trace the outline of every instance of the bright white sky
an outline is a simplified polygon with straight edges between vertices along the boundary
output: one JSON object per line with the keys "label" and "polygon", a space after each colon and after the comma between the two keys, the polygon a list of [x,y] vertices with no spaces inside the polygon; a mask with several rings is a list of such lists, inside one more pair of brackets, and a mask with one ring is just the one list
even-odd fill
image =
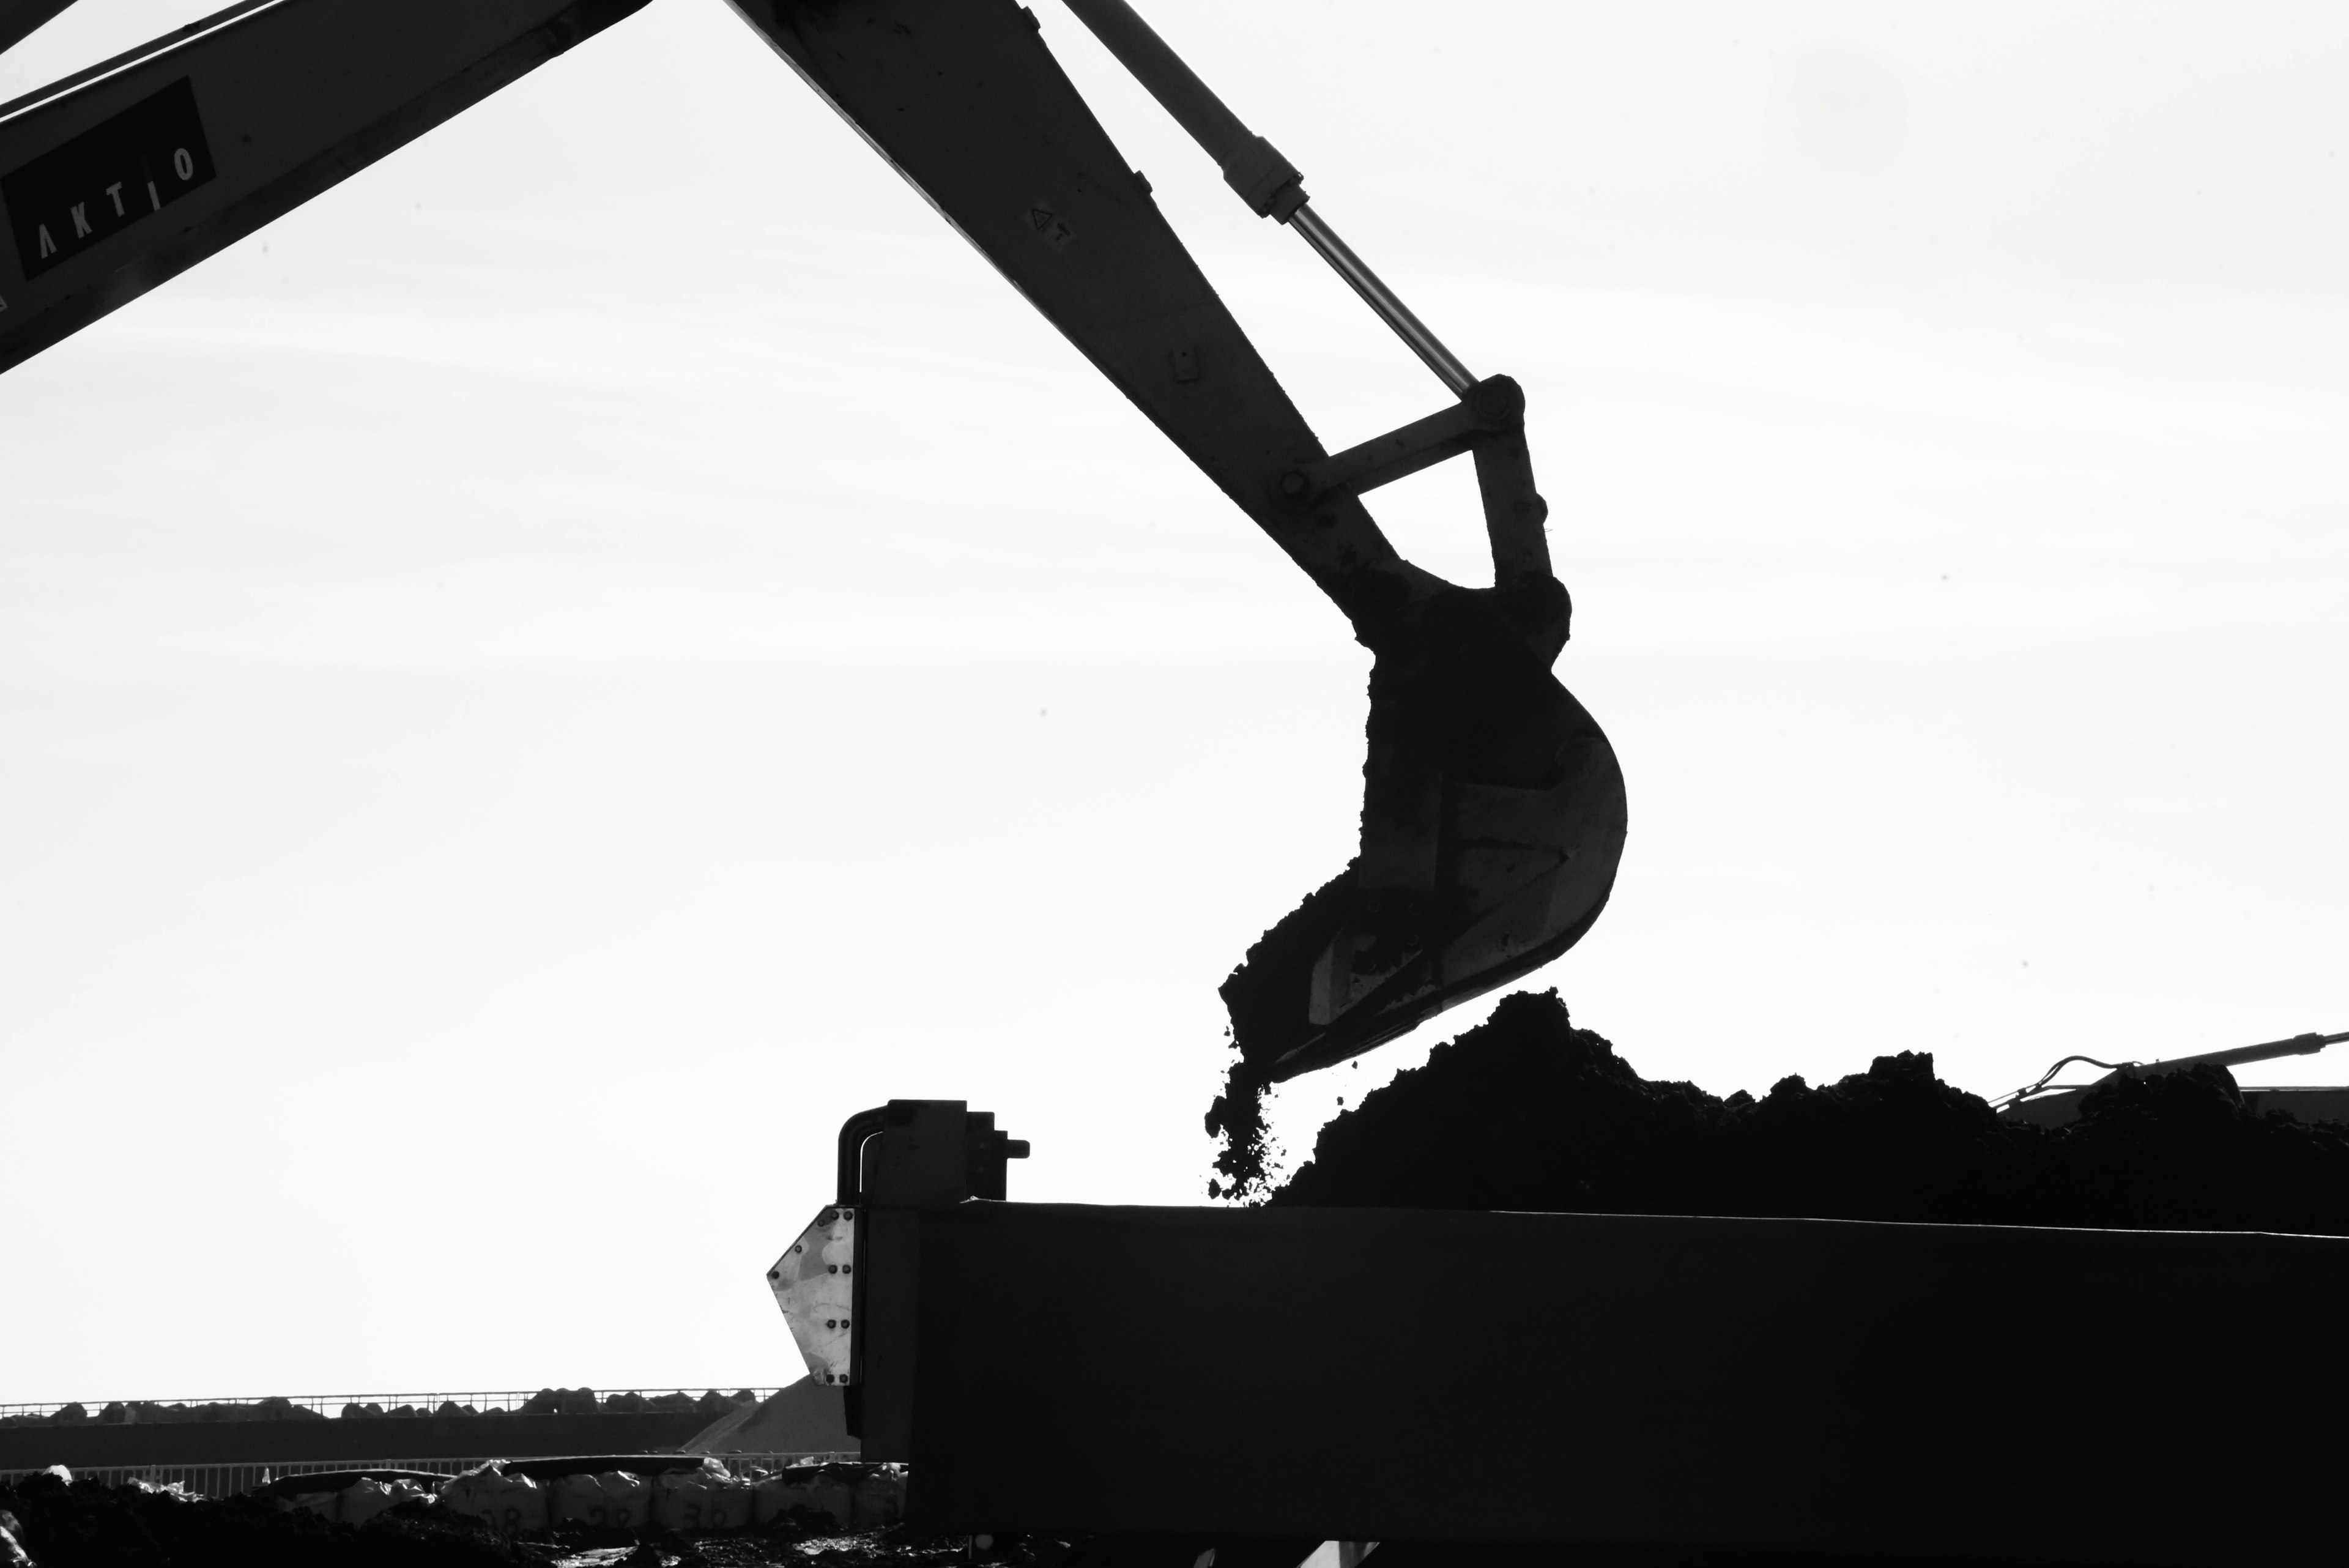
{"label": "bright white sky", "polygon": [[[1198,1202],[1210,1151],[1199,1122],[1225,1061],[1216,984],[1252,938],[1350,851],[1366,660],[1312,589],[715,0],[657,0],[646,13],[0,381],[0,1177],[8,1194],[0,1399],[789,1380],[799,1368],[761,1272],[827,1195],[837,1123],[889,1096],[966,1097],[1036,1143],[1015,1197]],[[1644,1072],[1728,1092],[1924,1048],[1951,1081],[1996,1094],[2071,1051],[2156,1057],[2349,1025],[2349,9],[2333,5],[1158,2],[1153,16],[1237,109],[1301,165],[1321,210],[1477,369],[1521,379],[1578,633],[1559,670],[1614,735],[1630,783],[1634,830],[1614,905],[1582,946],[1540,976]],[[1054,0],[1035,0],[1047,37],[1333,445],[1433,410],[1442,390],[1292,237],[1253,219]],[[90,0],[0,61],[8,96],[195,14],[164,0]],[[1474,576],[1482,542],[1465,464],[1373,498],[1414,559]],[[1279,1125],[1299,1155],[1323,1116],[1483,1011],[1285,1094]],[[2342,1081],[2349,1064],[2323,1057],[2247,1072],[2252,1082]]]}

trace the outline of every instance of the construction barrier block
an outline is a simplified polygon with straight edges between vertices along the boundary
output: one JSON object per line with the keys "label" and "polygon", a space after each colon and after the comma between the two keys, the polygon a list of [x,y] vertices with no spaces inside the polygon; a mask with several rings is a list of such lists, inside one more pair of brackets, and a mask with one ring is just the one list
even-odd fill
{"label": "construction barrier block", "polygon": [[590,1528],[640,1531],[650,1521],[653,1490],[647,1480],[622,1470],[595,1475],[569,1475],[555,1480],[551,1490],[552,1523],[556,1526],[571,1523]]}
{"label": "construction barrier block", "polygon": [[826,1522],[843,1531],[850,1529],[854,1511],[853,1489],[846,1479],[829,1472],[830,1467],[789,1468],[754,1486],[753,1520],[761,1526],[791,1520],[812,1524]]}
{"label": "construction barrier block", "polygon": [[545,1531],[551,1522],[549,1493],[528,1477],[506,1477],[494,1463],[454,1477],[440,1489],[440,1501],[454,1511],[485,1520],[501,1533],[510,1535]]}
{"label": "construction barrier block", "polygon": [[857,1531],[885,1529],[904,1521],[907,1475],[902,1466],[873,1466],[857,1476],[852,1487],[850,1524]]}
{"label": "construction barrier block", "polygon": [[655,1518],[661,1528],[682,1534],[734,1532],[749,1528],[753,1521],[754,1494],[752,1486],[715,1467],[699,1471],[665,1474],[657,1479],[654,1504]]}

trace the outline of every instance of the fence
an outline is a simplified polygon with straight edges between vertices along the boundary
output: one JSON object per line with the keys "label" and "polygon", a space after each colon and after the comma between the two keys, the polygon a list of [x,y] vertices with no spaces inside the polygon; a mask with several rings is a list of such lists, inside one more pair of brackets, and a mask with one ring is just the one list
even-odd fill
{"label": "fence", "polygon": [[[228,1497],[288,1476],[371,1469],[400,1469],[451,1476],[486,1463],[564,1457],[507,1455],[472,1458],[390,1459],[354,1460],[91,1467],[72,1469],[75,1480],[93,1480],[116,1486],[140,1481],[157,1486],[180,1485],[191,1493],[211,1498]],[[845,1452],[762,1452],[713,1455],[738,1475],[794,1464],[856,1460],[856,1454]],[[0,1469],[0,1484],[45,1472],[36,1469]]]}
{"label": "fence", "polygon": [[[493,1409],[513,1412],[545,1391],[560,1397],[583,1391],[556,1389],[371,1394],[301,1395],[269,1397],[331,1417],[339,1417],[347,1406],[378,1406],[387,1413],[403,1407],[429,1413],[447,1404],[484,1412]],[[49,1417],[77,1405],[93,1417],[107,1407],[220,1406],[255,1409],[261,1398],[248,1396],[203,1399],[80,1401],[0,1403],[0,1418],[21,1417]],[[679,1396],[698,1401],[705,1393],[679,1388],[613,1390],[597,1397],[599,1406],[616,1397],[653,1399]],[[729,1397],[744,1391],[761,1400],[779,1391],[776,1386],[730,1387],[705,1385],[707,1389]]]}

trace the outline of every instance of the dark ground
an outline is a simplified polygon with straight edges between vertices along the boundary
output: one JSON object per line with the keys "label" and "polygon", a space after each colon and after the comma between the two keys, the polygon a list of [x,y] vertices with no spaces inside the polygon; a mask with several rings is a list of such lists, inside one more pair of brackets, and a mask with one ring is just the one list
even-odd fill
{"label": "dark ground", "polygon": [[[569,1529],[505,1541],[481,1522],[422,1501],[401,1505],[358,1527],[332,1523],[258,1496],[198,1501],[148,1489],[39,1476],[0,1486],[0,1521],[36,1568],[1191,1568],[1205,1542],[1123,1538],[921,1537],[899,1528],[850,1534],[783,1525],[730,1535],[693,1537]],[[1217,1559],[1228,1568],[1294,1568],[1313,1542],[1261,1542],[1225,1547]],[[0,1541],[0,1568],[13,1568],[5,1542]]]}
{"label": "dark ground", "polygon": [[[481,1522],[426,1502],[404,1503],[362,1526],[339,1525],[258,1496],[198,1501],[138,1487],[35,1476],[0,1486],[0,1521],[36,1568],[533,1568],[559,1563],[626,1563],[631,1568],[942,1568],[971,1560],[967,1539],[924,1540],[895,1530],[848,1535],[781,1527],[734,1535],[690,1538],[569,1529],[507,1542]],[[1059,1564],[1071,1554],[1064,1542],[1009,1541],[989,1559],[1013,1568]],[[0,1542],[0,1565],[9,1562],[5,1542]]]}
{"label": "dark ground", "polygon": [[7,1529],[36,1568],[493,1568],[519,1561],[483,1525],[438,1509],[402,1508],[359,1530],[336,1525],[256,1496],[190,1501],[167,1492],[40,1475],[0,1486],[0,1529]]}
{"label": "dark ground", "polygon": [[[137,1488],[39,1478],[0,1488],[0,1518],[36,1568],[1194,1568],[1205,1542],[1128,1537],[920,1538],[898,1529],[852,1535],[802,1534],[786,1527],[727,1537],[626,1536],[609,1532],[570,1532],[506,1542],[480,1523],[421,1502],[403,1505],[360,1527],[334,1524],[256,1497],[191,1501]],[[1815,1568],[1816,1560],[1692,1553],[1466,1547],[1395,1542],[1371,1559],[1384,1568]],[[1314,1542],[1241,1542],[1218,1544],[1215,1568],[1295,1568]],[[1923,1563],[1838,1558],[1844,1568],[1930,1568]],[[0,1565],[16,1568],[5,1541],[0,1541]]]}

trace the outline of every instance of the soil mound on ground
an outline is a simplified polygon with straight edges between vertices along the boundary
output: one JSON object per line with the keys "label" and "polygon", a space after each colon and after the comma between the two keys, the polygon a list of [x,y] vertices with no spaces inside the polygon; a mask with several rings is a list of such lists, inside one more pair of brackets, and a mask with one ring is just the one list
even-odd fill
{"label": "soil mound on ground", "polygon": [[2001,1120],[1983,1099],[1938,1080],[1929,1053],[1878,1056],[1867,1071],[1816,1088],[1789,1076],[1759,1099],[1743,1092],[1721,1099],[1690,1084],[1643,1080],[1601,1035],[1574,1026],[1556,992],[1506,996],[1490,1017],[1323,1127],[1311,1158],[1267,1199],[1282,1206],[1380,1206],[2349,1234],[2349,1124],[2298,1122],[2279,1112],[2251,1113],[2230,1075],[2216,1066],[2112,1082],[2085,1098],[2077,1120],[2053,1129]]}

